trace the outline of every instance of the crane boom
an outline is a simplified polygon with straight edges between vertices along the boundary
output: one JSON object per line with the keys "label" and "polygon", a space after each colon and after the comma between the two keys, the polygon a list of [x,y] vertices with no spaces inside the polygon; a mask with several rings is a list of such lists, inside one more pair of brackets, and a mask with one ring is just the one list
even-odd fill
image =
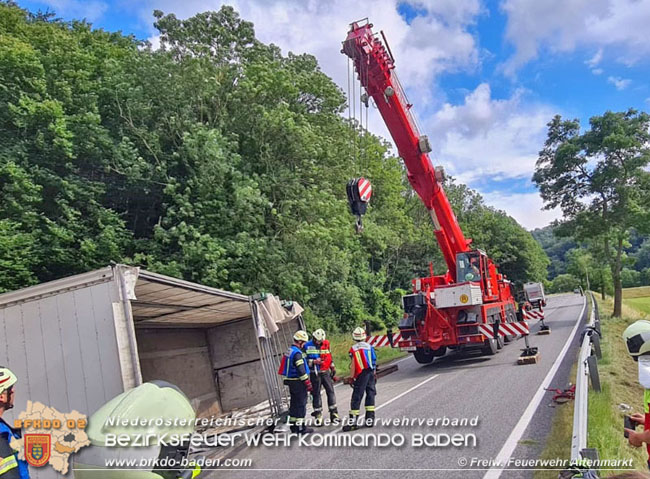
{"label": "crane boom", "polygon": [[442,170],[434,168],[428,155],[429,149],[427,137],[420,134],[409,104],[394,69],[394,61],[389,49],[372,31],[372,24],[353,23],[343,44],[342,52],[352,59],[360,81],[369,96],[373,98],[406,166],[408,180],[428,210],[433,222],[436,237],[449,270],[448,274],[452,281],[456,282],[456,259],[458,253],[469,251],[470,240],[466,239],[462,231],[442,186]]}

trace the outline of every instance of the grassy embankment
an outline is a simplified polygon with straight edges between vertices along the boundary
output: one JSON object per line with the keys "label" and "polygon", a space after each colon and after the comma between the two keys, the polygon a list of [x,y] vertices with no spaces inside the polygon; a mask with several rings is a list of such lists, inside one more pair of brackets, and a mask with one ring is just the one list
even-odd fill
{"label": "grassy embankment", "polygon": [[[590,390],[589,399],[589,446],[597,449],[602,459],[633,459],[634,467],[640,471],[647,471],[645,448],[636,449],[631,447],[623,437],[622,429],[624,412],[620,411],[619,404],[631,405],[633,412],[642,412],[643,388],[638,384],[636,363],[629,357],[621,338],[622,333],[627,326],[638,319],[647,318],[650,313],[650,287],[624,289],[623,317],[618,319],[611,318],[614,300],[610,297],[603,301],[597,295],[601,316],[601,326],[603,337],[601,344],[604,359],[599,361],[599,370],[602,387],[602,393],[596,393]],[[572,432],[573,410],[573,403],[567,403],[568,407],[562,406],[555,417],[552,429],[543,458],[569,457]],[[544,479],[558,476],[549,471],[536,474],[534,479]],[[601,478],[613,475],[616,471],[602,471]],[[575,377],[575,365],[571,377]]]}

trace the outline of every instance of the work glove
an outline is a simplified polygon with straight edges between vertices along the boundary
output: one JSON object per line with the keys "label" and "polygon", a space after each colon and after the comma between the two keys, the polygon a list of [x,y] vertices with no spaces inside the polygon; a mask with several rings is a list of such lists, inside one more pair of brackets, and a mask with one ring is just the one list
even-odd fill
{"label": "work glove", "polygon": [[321,361],[322,362],[320,358],[318,359],[313,360],[313,364],[320,365],[321,365]]}
{"label": "work glove", "polygon": [[336,375],[336,370],[334,365],[332,364],[330,368],[330,373],[332,378],[334,378]]}
{"label": "work glove", "polygon": [[310,380],[308,379],[304,381],[304,384],[307,390],[307,392],[312,392],[313,390],[313,386]]}

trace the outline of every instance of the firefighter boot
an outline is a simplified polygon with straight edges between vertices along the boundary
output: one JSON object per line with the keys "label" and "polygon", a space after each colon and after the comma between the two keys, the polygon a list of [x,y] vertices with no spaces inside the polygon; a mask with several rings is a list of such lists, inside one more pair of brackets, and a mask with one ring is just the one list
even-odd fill
{"label": "firefighter boot", "polygon": [[330,408],[329,413],[330,411],[330,419],[333,425],[338,425],[340,422],[340,417],[338,411],[336,407],[332,407],[334,408]]}
{"label": "firefighter boot", "polygon": [[342,429],[344,433],[345,432],[354,431],[358,429],[358,425],[357,420],[358,422],[358,416],[354,415],[350,415],[349,418],[348,424],[344,425]]}
{"label": "firefighter boot", "polygon": [[296,425],[291,425],[290,428],[290,432],[292,433],[296,433],[296,434],[300,433],[300,426]]}
{"label": "firefighter boot", "polygon": [[365,426],[368,427],[373,427],[375,423],[375,411],[368,411],[366,412],[365,421]]}
{"label": "firefighter boot", "polygon": [[314,426],[319,427],[323,426],[323,416],[321,411],[314,411],[310,414],[314,417]]}

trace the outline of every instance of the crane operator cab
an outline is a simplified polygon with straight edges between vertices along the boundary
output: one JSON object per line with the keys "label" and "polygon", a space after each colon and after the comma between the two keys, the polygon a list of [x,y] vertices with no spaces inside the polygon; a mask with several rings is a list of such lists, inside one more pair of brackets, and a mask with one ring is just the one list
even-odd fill
{"label": "crane operator cab", "polygon": [[481,268],[485,261],[485,254],[478,250],[468,252],[458,253],[457,258],[457,282],[478,282],[481,280],[486,268]]}

